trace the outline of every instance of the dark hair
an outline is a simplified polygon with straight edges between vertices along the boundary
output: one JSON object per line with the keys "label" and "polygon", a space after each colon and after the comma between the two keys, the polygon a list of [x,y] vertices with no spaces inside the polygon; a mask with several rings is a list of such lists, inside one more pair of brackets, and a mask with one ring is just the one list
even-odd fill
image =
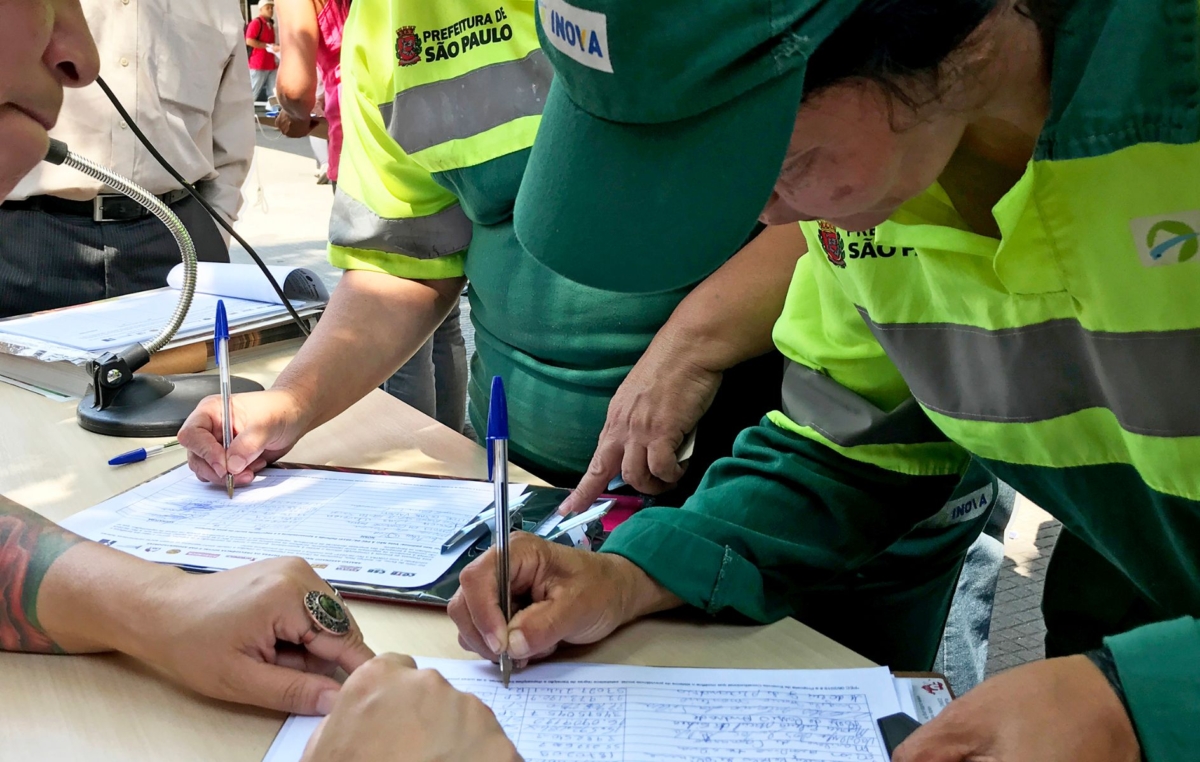
{"label": "dark hair", "polygon": [[[808,63],[805,84],[805,98],[843,80],[860,79],[878,84],[894,99],[912,108],[936,99],[944,93],[941,64],[958,48],[996,7],[999,0],[866,0],[816,50]],[[1049,38],[1047,26],[1052,23],[1051,0],[1028,0],[1016,10],[1037,22],[1044,41]],[[929,99],[914,98],[913,83],[925,86]]]}

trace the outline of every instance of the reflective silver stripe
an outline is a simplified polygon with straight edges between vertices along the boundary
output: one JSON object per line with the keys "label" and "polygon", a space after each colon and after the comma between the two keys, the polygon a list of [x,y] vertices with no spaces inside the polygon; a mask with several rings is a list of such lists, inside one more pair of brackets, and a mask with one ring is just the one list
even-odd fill
{"label": "reflective silver stripe", "polygon": [[846,447],[874,444],[915,444],[946,441],[945,435],[933,425],[915,400],[911,396],[890,412],[885,412],[867,400],[828,377],[801,364],[789,361],[785,370],[782,389],[782,412],[795,423],[812,428],[836,444]]}
{"label": "reflective silver stripe", "polygon": [[1116,333],[1086,330],[1074,319],[1059,319],[1016,328],[990,330],[956,324],[876,324],[861,307],[862,316],[908,384],[915,397],[928,408],[956,419],[1024,423],[1048,420],[1092,408],[1109,408],[1124,429],[1137,434],[1167,437],[1200,436],[1200,405],[1195,394],[1200,372],[1200,330]]}
{"label": "reflective silver stripe", "polygon": [[411,154],[452,140],[467,138],[522,117],[541,114],[554,71],[541,49],[530,52],[525,58],[489,65],[454,78],[425,84],[398,93],[392,102],[378,107],[390,135],[405,152]]}
{"label": "reflective silver stripe", "polygon": [[459,205],[455,204],[435,214],[422,217],[390,219],[381,217],[364,204],[338,189],[336,193],[331,216],[329,232],[330,242],[335,245],[393,253],[421,259],[432,259],[454,254],[467,248],[472,237],[472,224]]}

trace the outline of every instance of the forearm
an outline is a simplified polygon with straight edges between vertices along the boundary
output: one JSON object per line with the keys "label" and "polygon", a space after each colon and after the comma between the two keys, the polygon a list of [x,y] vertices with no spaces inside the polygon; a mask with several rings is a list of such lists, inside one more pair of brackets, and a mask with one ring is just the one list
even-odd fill
{"label": "forearm", "polygon": [[178,573],[88,541],[37,514],[0,496],[0,649],[36,653],[80,652],[119,649],[130,643],[145,590],[168,573]]}
{"label": "forearm", "polygon": [[463,278],[421,281],[364,271],[348,271],[339,283],[319,324],[295,358],[276,381],[274,388],[291,394],[304,411],[305,430],[309,430],[331,419],[378,386],[411,357],[433,333],[458,300],[464,282]]}
{"label": "forearm", "polygon": [[825,447],[766,423],[744,431],[735,444],[733,454],[711,466],[694,495],[679,508],[648,508],[615,529],[600,550],[624,556],[689,605],[714,613],[729,608],[757,621],[768,622],[797,613],[793,605],[805,591],[817,589],[846,572],[858,569],[943,506],[954,490],[960,476],[908,476],[857,463]]}
{"label": "forearm", "polygon": [[276,91],[282,109],[294,118],[308,118],[315,108],[317,87],[316,56],[319,32],[315,9],[312,0],[280,0],[277,4],[277,15],[282,55],[277,76]]}
{"label": "forearm", "polygon": [[772,349],[771,331],[781,312],[796,263],[807,247],[798,225],[769,227],[692,291],[678,306],[653,340],[647,354],[671,357],[674,362],[687,361],[711,372],[720,372]]}
{"label": "forearm", "polygon": [[259,40],[251,38],[246,38],[246,44],[250,47],[256,49],[266,49],[268,45]]}

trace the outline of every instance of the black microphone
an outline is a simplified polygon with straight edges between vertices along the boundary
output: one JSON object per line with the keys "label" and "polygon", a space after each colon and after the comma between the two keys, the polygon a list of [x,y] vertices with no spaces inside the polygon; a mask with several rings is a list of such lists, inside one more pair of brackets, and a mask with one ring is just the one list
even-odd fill
{"label": "black microphone", "polygon": [[50,144],[46,155],[43,160],[54,165],[61,165],[66,161],[69,151],[67,145],[62,141],[50,137]]}

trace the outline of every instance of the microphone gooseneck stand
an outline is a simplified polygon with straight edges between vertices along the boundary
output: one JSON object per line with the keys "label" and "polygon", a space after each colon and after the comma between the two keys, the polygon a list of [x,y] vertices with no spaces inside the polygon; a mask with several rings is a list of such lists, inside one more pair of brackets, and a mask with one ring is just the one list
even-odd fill
{"label": "microphone gooseneck stand", "polygon": [[[80,401],[77,411],[78,424],[88,431],[113,436],[142,437],[174,436],[186,418],[203,398],[219,392],[219,379],[212,375],[181,375],[165,376],[134,373],[147,364],[152,356],[170,342],[184,321],[191,306],[196,286],[197,264],[195,248],[187,229],[175,214],[155,196],[126,178],[70,151],[65,143],[52,139],[45,161],[73,168],[101,182],[141,204],[167,227],[179,247],[184,268],[184,278],[178,302],[171,318],[155,337],[148,342],[132,344],[116,352],[105,352],[88,364],[92,382],[89,393]],[[263,389],[257,382],[235,377],[232,384],[234,393]]]}

